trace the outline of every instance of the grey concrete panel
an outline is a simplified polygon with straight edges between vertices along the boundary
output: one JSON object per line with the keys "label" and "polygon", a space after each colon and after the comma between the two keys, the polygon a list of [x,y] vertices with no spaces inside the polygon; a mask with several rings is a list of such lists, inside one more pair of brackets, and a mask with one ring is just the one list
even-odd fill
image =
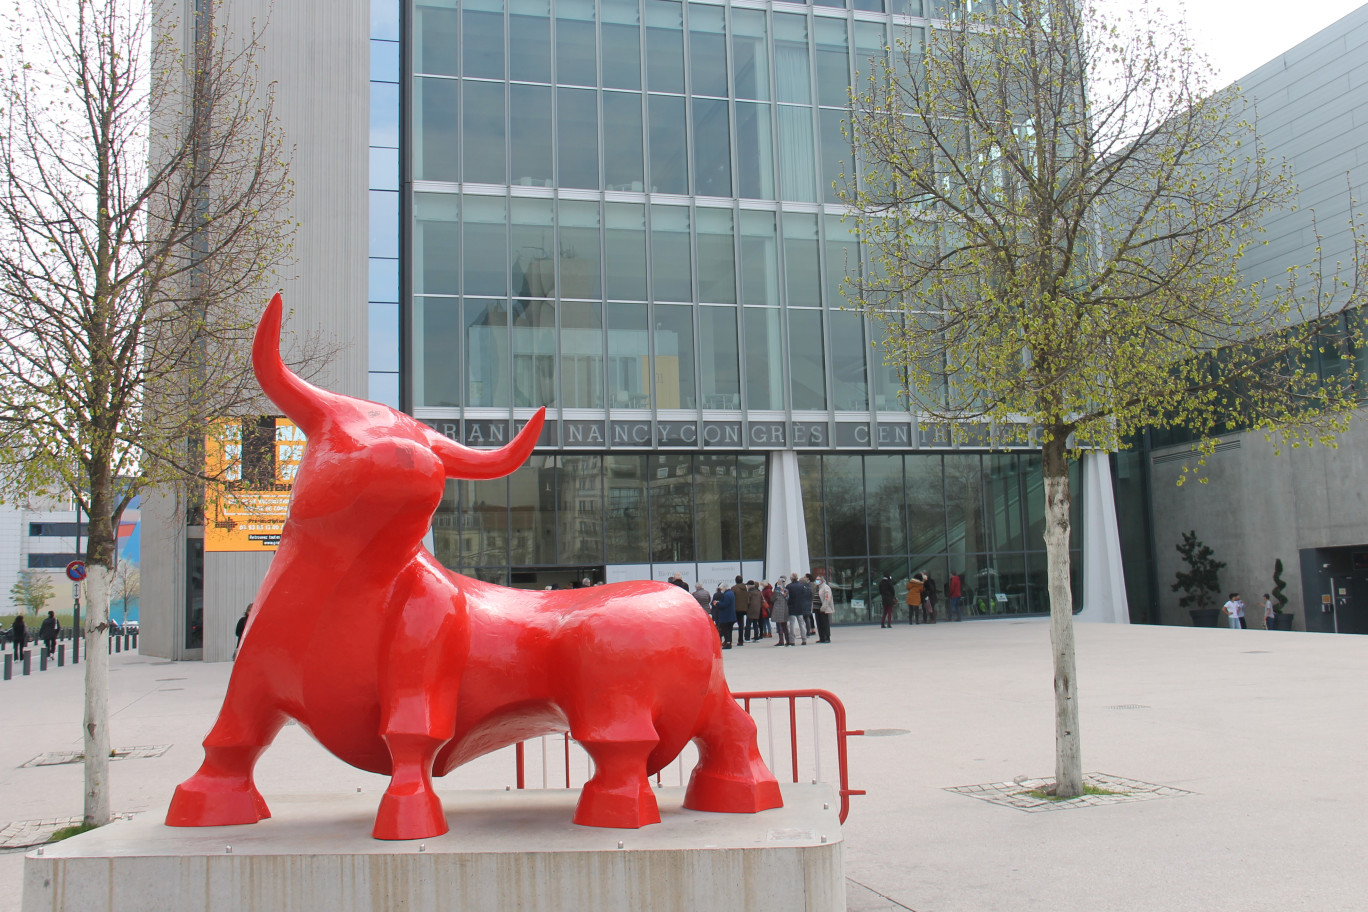
{"label": "grey concrete panel", "polygon": [[177,519],[181,512],[173,496],[165,492],[147,492],[142,499],[140,624],[139,649],[142,654],[171,659],[180,658],[184,631],[185,570],[184,566],[185,544],[184,526]]}
{"label": "grey concrete panel", "polygon": [[218,552],[206,554],[205,593],[205,604],[219,606],[212,614],[206,610],[203,660],[212,662],[231,660],[236,641],[235,632],[236,623],[248,603],[254,599],[258,588],[270,565],[275,552]]}

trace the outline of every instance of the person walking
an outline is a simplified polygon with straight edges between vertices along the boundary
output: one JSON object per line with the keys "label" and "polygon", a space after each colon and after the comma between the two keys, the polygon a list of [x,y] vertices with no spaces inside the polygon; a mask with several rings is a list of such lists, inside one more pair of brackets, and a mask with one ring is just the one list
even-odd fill
{"label": "person walking", "polygon": [[725,589],[719,584],[718,591],[713,600],[713,617],[718,630],[723,649],[731,649],[731,634],[737,618],[734,592],[730,589]]}
{"label": "person walking", "polygon": [[781,577],[773,586],[771,590],[771,616],[774,623],[778,641],[775,646],[793,646],[793,640],[789,612],[788,593],[786,586],[786,581]]}
{"label": "person walking", "polygon": [[1244,604],[1239,599],[1238,593],[1230,593],[1228,601],[1222,606],[1227,616],[1228,624],[1231,629],[1241,629],[1240,618]]}
{"label": "person walking", "polygon": [[919,572],[910,577],[906,585],[906,603],[908,610],[908,625],[920,623],[920,616],[923,589],[922,574]]}
{"label": "person walking", "polygon": [[810,587],[795,571],[791,576],[791,581],[788,586],[789,606],[789,611],[801,640],[801,645],[807,645],[807,619],[811,612],[812,599]]}
{"label": "person walking", "polygon": [[960,572],[953,572],[947,584],[948,610],[948,619],[957,622],[962,621],[963,583]]}
{"label": "person walking", "polygon": [[896,605],[896,593],[893,579],[890,574],[885,573],[878,583],[878,587],[881,598],[882,607],[881,628],[891,629],[893,615]]}
{"label": "person walking", "polygon": [[16,615],[11,625],[11,639],[15,661],[22,660],[24,650],[27,645],[27,629],[22,615]]}
{"label": "person walking", "polygon": [[923,573],[923,588],[922,599],[926,623],[935,624],[936,620],[935,609],[938,592],[936,584],[929,574]]}
{"label": "person walking", "polygon": [[45,643],[48,655],[55,653],[56,643],[60,630],[60,626],[53,611],[49,610],[46,618],[42,621],[38,635],[38,639]]}
{"label": "person walking", "polygon": [[236,642],[232,657],[234,661],[240,648],[242,639],[248,622],[253,603],[249,603],[240,619],[238,621],[235,628]]}
{"label": "person walking", "polygon": [[1269,593],[1263,594],[1264,621],[1266,630],[1271,630],[1275,629],[1275,618],[1276,614],[1273,601]]}
{"label": "person walking", "polygon": [[824,577],[818,576],[815,581],[816,593],[814,603],[818,644],[831,644],[831,623],[834,612],[834,599],[832,590]]}

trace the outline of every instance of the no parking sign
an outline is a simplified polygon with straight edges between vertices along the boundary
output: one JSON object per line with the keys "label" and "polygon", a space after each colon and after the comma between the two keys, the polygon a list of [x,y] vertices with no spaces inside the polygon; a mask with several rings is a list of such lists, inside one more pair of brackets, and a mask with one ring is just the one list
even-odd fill
{"label": "no parking sign", "polygon": [[65,570],[66,576],[72,581],[78,583],[84,580],[87,576],[87,565],[78,559],[67,564]]}

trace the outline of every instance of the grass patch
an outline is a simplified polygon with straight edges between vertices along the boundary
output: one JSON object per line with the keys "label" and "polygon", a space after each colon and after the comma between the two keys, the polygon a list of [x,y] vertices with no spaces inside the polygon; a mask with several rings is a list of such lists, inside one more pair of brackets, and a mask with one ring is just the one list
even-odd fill
{"label": "grass patch", "polygon": [[[1021,792],[1020,794],[1040,800],[1045,800],[1054,802],[1066,800],[1072,800],[1054,794],[1053,790],[1041,789],[1032,789]],[[1102,796],[1123,795],[1127,793],[1103,788],[1089,784],[1084,784],[1083,795]]]}
{"label": "grass patch", "polygon": [[96,825],[84,823],[82,823],[62,828],[58,830],[49,838],[48,842],[53,843],[61,841],[87,831],[95,829]]}

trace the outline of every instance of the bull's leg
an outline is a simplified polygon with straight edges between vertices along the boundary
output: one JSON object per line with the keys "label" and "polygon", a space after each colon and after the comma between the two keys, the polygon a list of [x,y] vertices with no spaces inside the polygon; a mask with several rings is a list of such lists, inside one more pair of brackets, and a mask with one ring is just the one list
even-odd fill
{"label": "bull's leg", "polygon": [[724,687],[708,695],[694,740],[698,747],[700,759],[691,776],[684,801],[685,808],[715,812],[751,813],[782,806],[783,802],[776,779],[765,764],[759,752],[754,721],[735,701]]}
{"label": "bull's leg", "polygon": [[575,824],[598,827],[635,828],[660,822],[658,806],[647,777],[647,762],[659,739],[647,710],[639,707],[619,707],[615,713],[611,705],[602,705],[587,710],[584,716],[571,718],[571,734],[586,750],[594,762],[594,776],[583,786],[573,819]]}
{"label": "bull's leg", "polygon": [[264,684],[262,669],[240,661],[231,678],[223,704],[215,724],[204,741],[205,758],[199,770],[175,790],[165,821],[170,826],[216,826],[253,823],[270,816],[269,809],[254,784],[252,774],[256,761],[285,722],[285,716],[277,707]]}
{"label": "bull's leg", "polygon": [[434,757],[454,734],[459,685],[469,646],[469,625],[463,594],[434,569],[419,564],[409,578],[397,584],[392,610],[386,612],[390,635],[383,649],[380,686],[382,735],[391,755],[391,780],[379,806],[373,830],[374,838],[398,840],[435,837],[448,831],[442,805],[431,784]]}

